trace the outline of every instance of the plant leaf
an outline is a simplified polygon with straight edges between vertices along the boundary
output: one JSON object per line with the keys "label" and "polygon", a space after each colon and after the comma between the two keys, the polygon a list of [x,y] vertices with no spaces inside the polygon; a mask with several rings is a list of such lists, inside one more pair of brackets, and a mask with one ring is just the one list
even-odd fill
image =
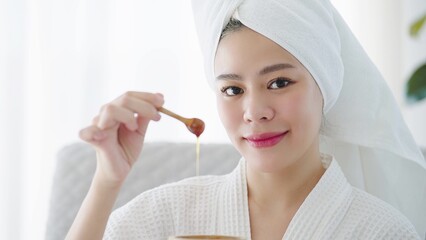
{"label": "plant leaf", "polygon": [[426,21],[426,15],[425,15],[419,19],[412,24],[411,23],[410,30],[410,34],[413,38],[414,37],[418,36],[420,30],[423,26]]}
{"label": "plant leaf", "polygon": [[426,98],[426,63],[425,63],[415,71],[408,81],[407,84],[406,95],[408,102],[412,103],[417,102],[425,98]]}

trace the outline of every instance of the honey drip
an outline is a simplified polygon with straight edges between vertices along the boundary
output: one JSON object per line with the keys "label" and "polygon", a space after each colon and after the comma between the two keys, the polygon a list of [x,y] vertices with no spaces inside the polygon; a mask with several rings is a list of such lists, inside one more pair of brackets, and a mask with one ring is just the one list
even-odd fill
{"label": "honey drip", "polygon": [[196,176],[198,177],[200,173],[199,171],[200,167],[200,143],[199,136],[197,136],[196,145]]}

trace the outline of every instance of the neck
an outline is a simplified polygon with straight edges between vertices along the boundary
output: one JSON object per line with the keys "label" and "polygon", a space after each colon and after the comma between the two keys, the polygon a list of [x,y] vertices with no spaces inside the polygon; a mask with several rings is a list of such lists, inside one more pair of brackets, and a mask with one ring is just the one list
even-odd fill
{"label": "neck", "polygon": [[281,170],[276,172],[270,173],[259,172],[247,165],[247,178],[249,201],[260,207],[280,209],[298,208],[311,191],[315,186],[323,174],[325,170],[322,165],[320,157],[319,151],[313,151],[315,152],[306,154],[301,159],[297,160],[292,164]]}

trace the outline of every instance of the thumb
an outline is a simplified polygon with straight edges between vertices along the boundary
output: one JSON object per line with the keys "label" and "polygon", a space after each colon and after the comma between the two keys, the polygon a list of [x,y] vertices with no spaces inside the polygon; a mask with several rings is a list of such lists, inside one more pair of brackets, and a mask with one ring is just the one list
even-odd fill
{"label": "thumb", "polygon": [[85,141],[91,144],[93,144],[95,145],[100,142],[107,137],[107,133],[96,126],[95,125],[91,125],[91,126],[85,128],[81,130],[80,129],[79,136],[80,138]]}

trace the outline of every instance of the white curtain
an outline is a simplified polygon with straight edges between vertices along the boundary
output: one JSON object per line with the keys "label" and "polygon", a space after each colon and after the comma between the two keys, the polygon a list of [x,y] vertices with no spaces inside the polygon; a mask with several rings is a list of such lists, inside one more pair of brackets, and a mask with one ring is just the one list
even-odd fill
{"label": "white curtain", "polygon": [[[72,1],[54,0],[0,0],[0,227],[0,239],[43,239],[44,235],[52,176],[55,165],[55,155],[61,147],[78,140],[78,131],[89,123],[102,105],[128,90],[161,92],[165,95],[166,107],[188,117],[196,116],[206,121],[207,128],[201,139],[202,143],[213,142],[229,142],[216,114],[214,94],[209,90],[204,78],[201,59],[193,24],[189,0],[76,0]],[[334,1],[382,71],[391,81],[398,96],[402,94],[401,87],[414,63],[408,67],[404,65],[406,61],[388,62],[390,57],[404,59],[403,52],[406,40],[401,40],[409,20],[399,22],[393,18],[406,19],[401,13],[401,5],[412,4],[405,1],[380,1],[386,8],[367,0],[338,1]],[[147,137],[149,141],[195,141],[194,136],[188,133],[184,126],[164,115],[162,122],[152,124]],[[388,29],[388,25],[398,28],[384,34],[382,29]],[[404,10],[405,15],[412,10]],[[372,3],[377,7],[370,9]],[[419,125],[411,127],[417,129]]]}

